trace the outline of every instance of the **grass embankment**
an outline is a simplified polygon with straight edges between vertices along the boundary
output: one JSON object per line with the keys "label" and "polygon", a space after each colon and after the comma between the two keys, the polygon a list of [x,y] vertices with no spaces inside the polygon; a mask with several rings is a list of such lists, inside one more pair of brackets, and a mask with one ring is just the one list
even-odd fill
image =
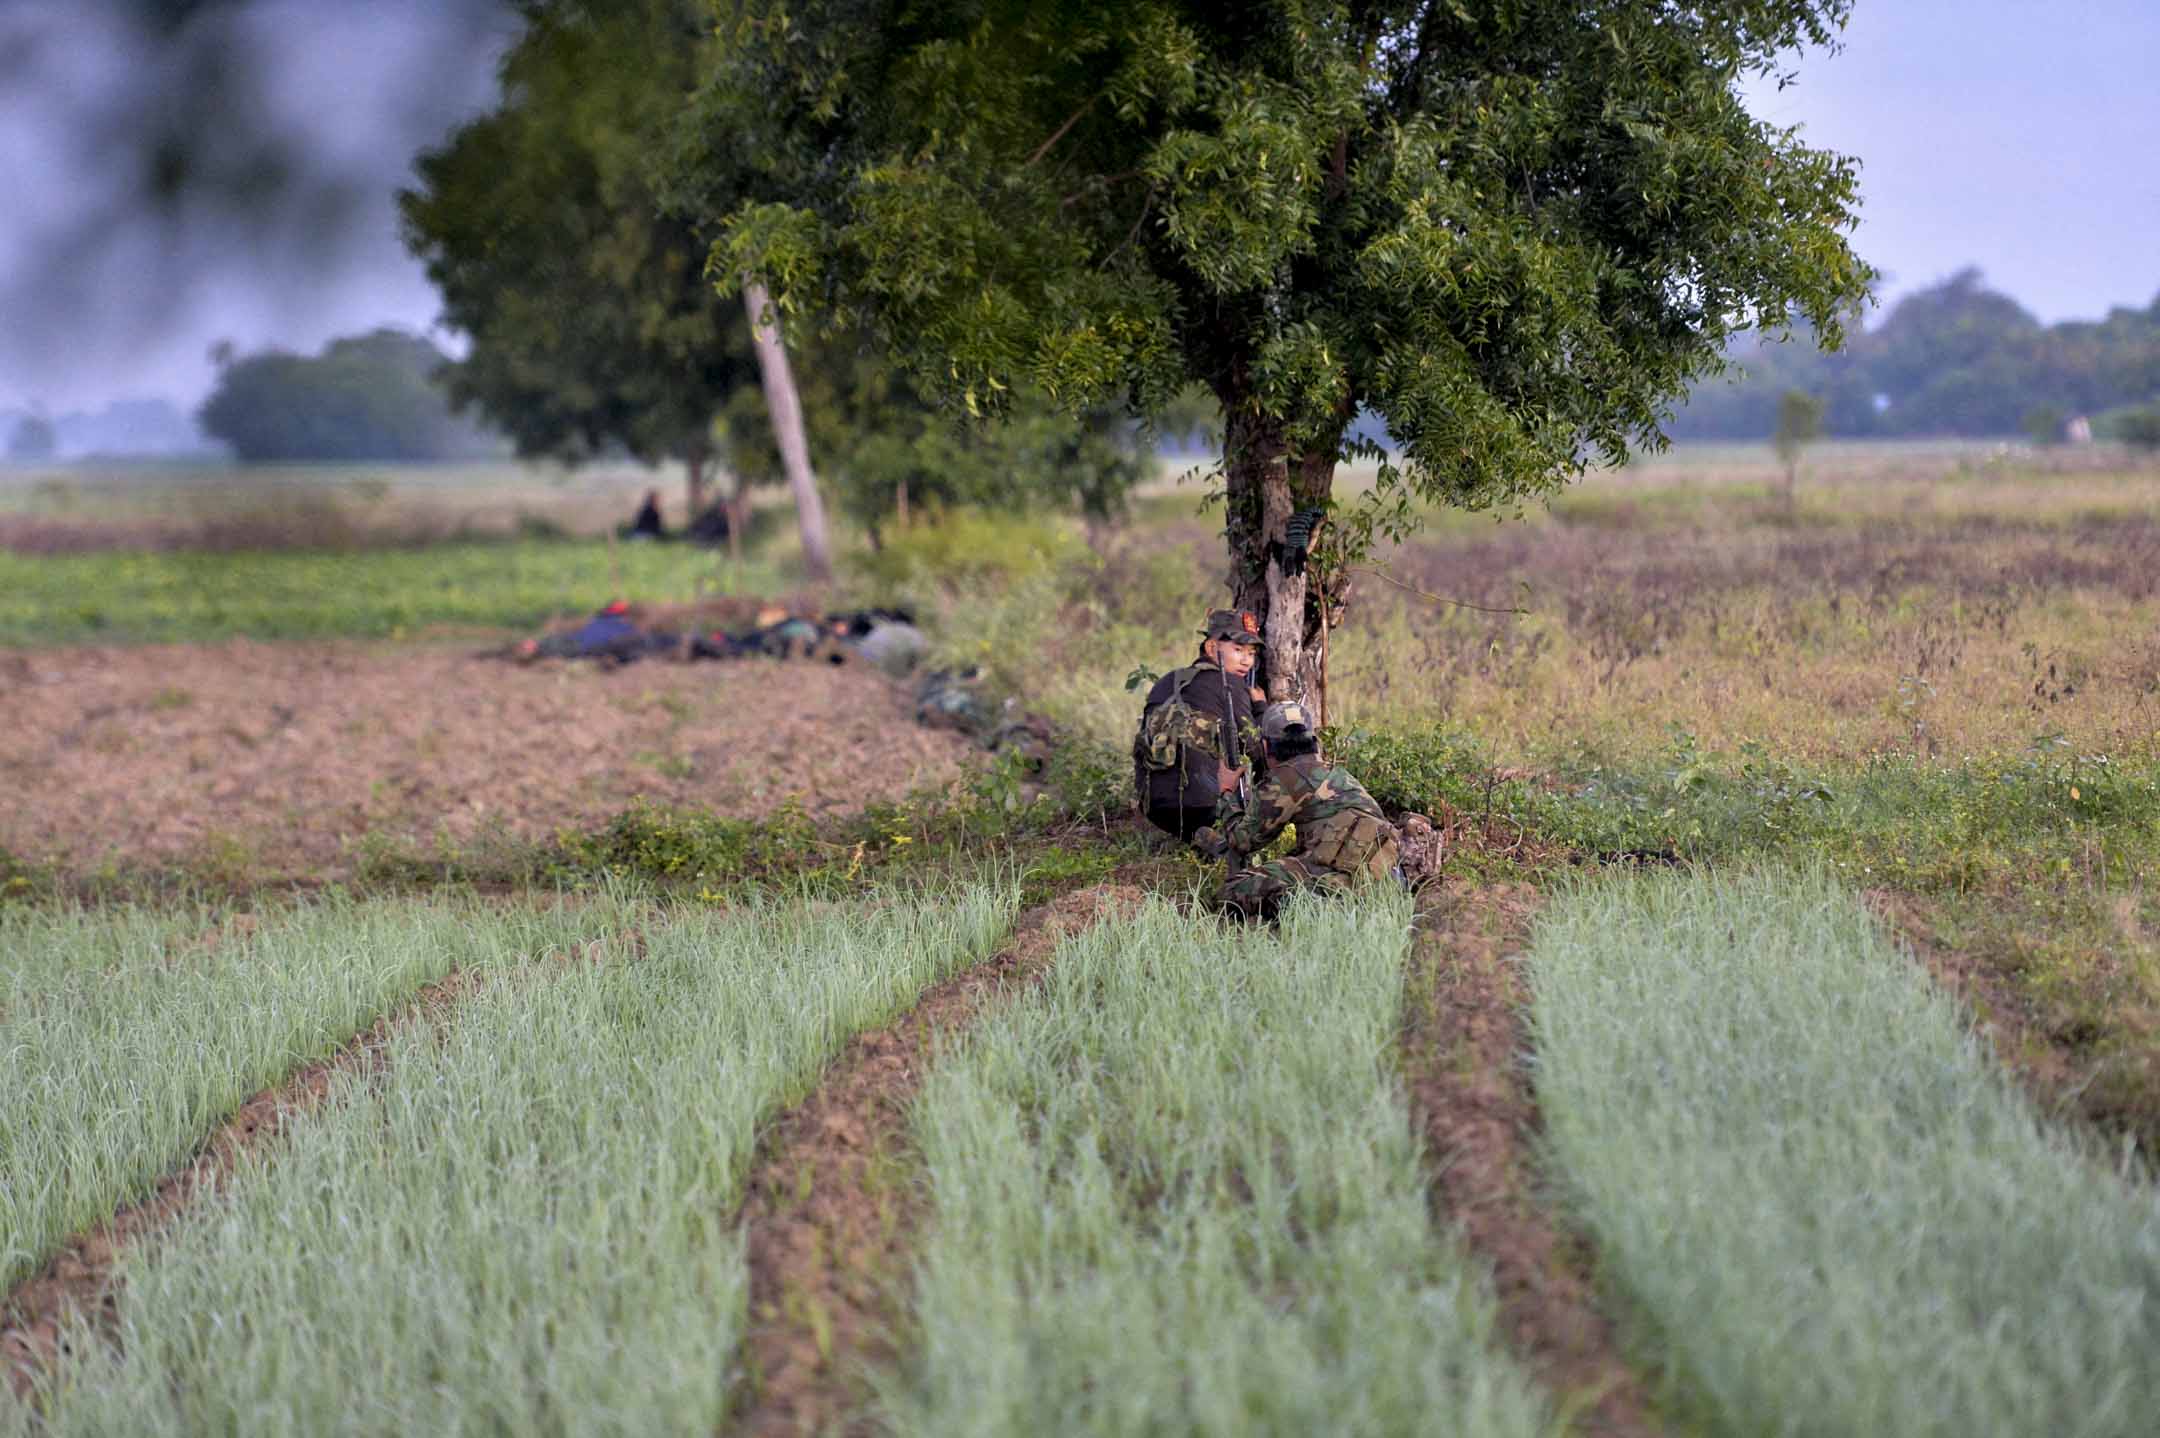
{"label": "grass embankment", "polygon": [[936,1221],[919,1269],[920,1361],[888,1385],[889,1419],[901,1434],[1429,1432],[1435,1422],[1476,1435],[1543,1433],[1548,1415],[1519,1368],[1496,1348],[1491,1301],[1461,1251],[1430,1228],[1417,1146],[1393,1067],[1409,916],[1406,900],[1298,907],[1275,934],[1217,931],[1156,900],[1129,923],[1103,924],[1066,943],[1038,995],[977,1029],[965,1050],[929,1076],[915,1125],[928,1163]]}
{"label": "grass embankment", "polygon": [[224,1115],[298,1065],[329,1053],[396,1001],[456,968],[492,962],[508,951],[559,945],[596,932],[589,917],[528,911],[483,921],[468,906],[322,902],[264,920],[122,911],[93,914],[45,908],[0,908],[0,1148],[0,1289],[24,1277],[70,1233],[104,1219],[186,1158]]}
{"label": "grass embankment", "polygon": [[550,539],[512,542],[448,542],[413,548],[320,552],[115,552],[29,556],[0,552],[0,645],[217,641],[227,639],[401,638],[426,632],[471,632],[533,627],[551,618],[588,614],[617,597],[652,602],[688,601],[703,593],[779,593],[791,585],[771,564],[731,565],[723,554],[686,545],[610,544],[598,540]]}
{"label": "grass embankment", "polygon": [[1669,1362],[1681,1396],[1713,1431],[1737,1434],[2133,1435],[2149,1433],[2160,1402],[2160,1205],[2143,1182],[2124,1182],[2043,1122],[2001,1076],[1955,1009],[1892,947],[1848,890],[1818,870],[1797,876],[1685,874],[1581,887],[1544,910],[1529,959],[1537,1086],[1552,1153],[1611,1283],[1638,1317],[1642,1351]]}
{"label": "grass embankment", "polygon": [[[278,1431],[321,1433],[711,1433],[722,1418],[743,1314],[743,1255],[731,1219],[759,1120],[803,1091],[850,1033],[890,1017],[940,976],[987,955],[1011,920],[1015,895],[1005,885],[980,885],[907,899],[885,897],[848,907],[783,903],[724,914],[612,915],[604,953],[541,955],[490,970],[441,1026],[417,1026],[392,1038],[383,1077],[340,1080],[324,1109],[291,1124],[277,1149],[238,1176],[218,1205],[181,1224],[155,1253],[127,1266],[118,1355],[86,1337],[46,1389],[50,1434]],[[26,1425],[26,1408],[0,1424]]]}

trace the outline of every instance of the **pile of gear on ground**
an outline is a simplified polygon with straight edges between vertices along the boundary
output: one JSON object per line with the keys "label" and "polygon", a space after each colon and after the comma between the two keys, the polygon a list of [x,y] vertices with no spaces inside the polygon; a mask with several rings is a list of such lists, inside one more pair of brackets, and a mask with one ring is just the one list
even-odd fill
{"label": "pile of gear on ground", "polygon": [[768,659],[870,665],[893,679],[911,683],[918,722],[968,735],[992,750],[1021,752],[1031,769],[1040,769],[1050,754],[1053,732],[1043,717],[994,703],[985,693],[979,670],[925,669],[930,643],[910,613],[901,609],[869,608],[826,614],[724,596],[684,606],[640,606],[617,600],[584,620],[514,644],[503,657],[524,664],[552,661],[588,661],[611,668],[647,659],[687,662]]}

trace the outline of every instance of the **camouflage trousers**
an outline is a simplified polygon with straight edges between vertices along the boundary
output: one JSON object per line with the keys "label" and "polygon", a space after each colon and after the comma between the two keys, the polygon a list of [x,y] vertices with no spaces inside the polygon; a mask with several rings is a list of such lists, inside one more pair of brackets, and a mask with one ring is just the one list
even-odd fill
{"label": "camouflage trousers", "polygon": [[1272,920],[1289,894],[1300,888],[1333,893],[1347,893],[1355,883],[1352,875],[1287,857],[1232,871],[1213,895],[1213,906],[1220,912],[1238,915],[1249,920]]}

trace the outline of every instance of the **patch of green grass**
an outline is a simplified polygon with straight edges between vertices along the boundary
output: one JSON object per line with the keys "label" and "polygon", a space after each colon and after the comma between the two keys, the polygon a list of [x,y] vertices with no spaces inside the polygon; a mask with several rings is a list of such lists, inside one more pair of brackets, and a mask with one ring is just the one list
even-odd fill
{"label": "patch of green grass", "polygon": [[95,642],[190,642],[241,636],[264,639],[395,638],[423,631],[526,628],[554,617],[589,613],[615,598],[667,603],[732,588],[777,593],[788,582],[768,564],[752,563],[738,571],[720,555],[688,545],[616,545],[587,540],[447,543],[419,547],[338,552],[109,552],[38,556],[0,552],[0,645],[32,646]]}
{"label": "patch of green grass", "polygon": [[1063,892],[1107,879],[1125,858],[1117,850],[1099,842],[1072,845],[1050,844],[1029,855],[1023,875],[1023,903],[1042,903]]}
{"label": "patch of green grass", "polygon": [[1279,931],[1224,930],[1157,899],[1130,921],[1104,922],[1065,943],[1046,981],[1028,1001],[991,1019],[929,1077],[916,1114],[937,1216],[918,1270],[919,1359],[884,1385],[888,1420],[899,1434],[1412,1433],[1536,1434],[1548,1431],[1549,1411],[1493,1333],[1493,1307],[1464,1253],[1430,1226],[1420,1154],[1394,1071],[1409,904],[1397,896],[1372,902],[1294,905]]}
{"label": "patch of green grass", "polygon": [[[382,1075],[340,1077],[323,1108],[289,1122],[276,1150],[128,1267],[117,1354],[86,1333],[44,1391],[47,1434],[256,1432],[466,1434],[711,1433],[724,1421],[748,1286],[734,1214],[761,1121],[801,1094],[852,1033],[888,1019],[939,978],[990,953],[1014,913],[1010,886],[978,883],[909,899],[873,894],[857,905],[787,903],[643,916],[604,906],[606,946],[555,957],[534,953],[486,973],[443,1020],[393,1035]],[[27,1409],[0,1404],[0,1431],[27,1426]]]}
{"label": "patch of green grass", "polygon": [[1431,812],[1488,813],[1580,856],[1659,855],[1708,862],[1790,853],[1824,854],[1861,883],[1891,885],[1922,893],[2000,892],[2021,883],[2098,868],[2101,879],[2117,884],[2139,883],[2160,872],[2160,761],[2075,753],[2046,738],[2022,753],[1947,762],[1884,754],[1857,765],[1804,765],[1782,760],[1753,745],[1734,753],[1707,753],[1683,732],[1649,763],[1609,764],[1584,755],[1565,760],[1549,775],[1500,770],[1482,740],[1460,729],[1434,728],[1420,731],[1352,731],[1334,736],[1330,751],[1388,806]]}
{"label": "patch of green grass", "polygon": [[2146,1435],[2160,1406],[2160,1207],[2142,1173],[2127,1182],[2040,1119],[1921,970],[1890,946],[1858,900],[1820,868],[1796,875],[1679,873],[1579,887],[1542,911],[1529,959],[1537,1088],[1552,1156],[1610,1280],[1634,1311],[1644,1352],[1660,1354],[1709,1431],[1739,1435]]}
{"label": "patch of green grass", "polygon": [[1929,926],[1928,941],[2001,982],[1998,999],[2016,1009],[2010,1014],[1981,1013],[1984,1020],[2013,1020],[1998,1032],[2016,1045],[2009,1058],[2028,1068],[2044,1096],[2088,1121],[2110,1139],[2126,1137],[2149,1154],[2160,1154],[2160,891],[2144,884],[2109,886],[2100,881],[2097,861],[2056,882],[2023,886],[2008,894],[1932,896],[1919,904]]}

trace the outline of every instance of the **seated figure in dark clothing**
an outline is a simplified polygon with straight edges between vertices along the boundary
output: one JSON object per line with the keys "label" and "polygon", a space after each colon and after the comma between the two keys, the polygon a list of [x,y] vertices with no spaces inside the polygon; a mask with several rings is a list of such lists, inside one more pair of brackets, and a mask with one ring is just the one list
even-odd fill
{"label": "seated figure in dark clothing", "polygon": [[640,507],[625,537],[633,539],[664,539],[666,536],[659,503],[659,494],[657,490],[648,490]]}
{"label": "seated figure in dark clothing", "polygon": [[1248,760],[1258,752],[1253,735],[1255,691],[1249,685],[1262,642],[1253,614],[1224,609],[1209,614],[1197,661],[1158,679],[1149,692],[1133,747],[1137,799],[1152,825],[1186,840],[1214,819],[1216,802],[1226,790],[1235,793],[1246,776]]}

